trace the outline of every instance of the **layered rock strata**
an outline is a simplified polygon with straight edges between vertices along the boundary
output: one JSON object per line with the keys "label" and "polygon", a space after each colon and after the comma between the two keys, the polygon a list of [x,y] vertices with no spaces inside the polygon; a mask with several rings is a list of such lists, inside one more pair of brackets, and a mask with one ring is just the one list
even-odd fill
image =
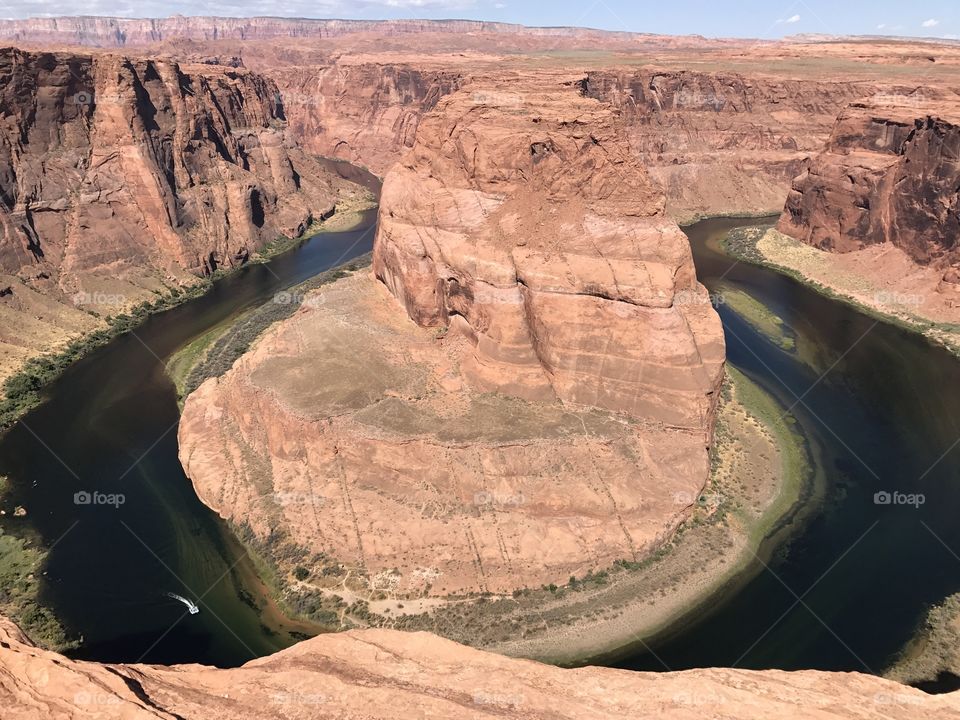
{"label": "layered rock strata", "polygon": [[852,673],[758,671],[711,669],[662,674],[591,668],[568,670],[473,650],[425,633],[411,634],[385,630],[359,631],[313,638],[287,650],[234,669],[217,669],[198,665],[165,667],[144,665],[79,662],[34,647],[14,625],[0,621],[0,702],[5,720],[153,720],[164,717],[185,720],[279,720],[283,718],[438,719],[442,718],[629,719],[652,716],[672,719],[785,717],[815,720],[905,720],[920,717],[942,720],[960,717],[958,694],[934,696],[876,677]]}
{"label": "layered rock strata", "polygon": [[[414,149],[385,179],[374,259],[375,277],[353,277],[324,290],[294,317],[271,328],[225,377],[208,381],[186,400],[180,431],[181,459],[202,500],[237,525],[246,525],[260,541],[298,546],[318,569],[332,557],[365,582],[362,598],[378,591],[408,596],[495,592],[559,582],[620,560],[645,558],[670,537],[707,480],[710,435],[725,351],[719,320],[695,275],[689,245],[677,226],[662,215],[663,196],[625,146],[611,110],[554,76],[520,79],[526,91],[518,107],[478,99],[503,97],[518,85],[461,91],[442,100],[420,125]],[[350,596],[320,581],[322,590]]]}

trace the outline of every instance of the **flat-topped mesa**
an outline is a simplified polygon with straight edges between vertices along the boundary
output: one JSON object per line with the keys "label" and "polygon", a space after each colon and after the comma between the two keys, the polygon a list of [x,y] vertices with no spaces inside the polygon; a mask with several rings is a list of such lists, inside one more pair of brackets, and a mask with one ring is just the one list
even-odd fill
{"label": "flat-topped mesa", "polygon": [[957,264],[960,229],[960,202],[956,191],[960,181],[960,101],[955,97],[890,96],[852,104],[840,114],[825,149],[811,161],[808,169],[794,180],[778,229],[825,251],[848,252],[886,241],[902,249],[918,264],[945,268]]}
{"label": "flat-topped mesa", "polygon": [[720,322],[696,276],[688,241],[675,223],[663,215],[664,196],[624,141],[615,113],[606,105],[579,94],[577,82],[541,77],[535,82],[518,77],[512,83],[476,84],[442,99],[434,112],[422,119],[414,148],[385,178],[374,260],[375,272],[420,326],[448,326],[466,336],[474,346],[460,367],[474,387],[533,400],[559,400],[628,413],[636,417],[688,429],[708,430],[725,354]]}

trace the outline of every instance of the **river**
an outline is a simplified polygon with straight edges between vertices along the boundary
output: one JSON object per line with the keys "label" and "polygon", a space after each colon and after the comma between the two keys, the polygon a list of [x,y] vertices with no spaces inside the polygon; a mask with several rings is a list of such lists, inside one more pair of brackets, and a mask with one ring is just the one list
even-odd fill
{"label": "river", "polygon": [[[177,394],[164,366],[174,352],[211,328],[270,300],[277,292],[372,250],[376,211],[367,211],[358,230],[320,234],[265,264],[250,264],[216,282],[206,295],[151,317],[131,334],[121,336],[73,365],[44,391],[45,402],[0,438],[0,472],[9,476],[12,487],[7,504],[27,507],[29,529],[50,552],[41,585],[41,600],[52,609],[71,635],[82,637],[82,645],[71,656],[107,662],[200,663],[231,667],[290,645],[316,629],[286,620],[270,600],[254,565],[222,521],[200,502],[179,463],[177,447]],[[331,160],[332,169],[377,191],[380,185],[372,175]],[[123,495],[123,504],[76,504],[95,491],[104,498]],[[177,593],[199,603],[200,613],[192,614],[166,593]]]}
{"label": "river", "polygon": [[[713,249],[717,239],[730,229],[757,221],[713,219],[688,227],[701,280],[714,291],[725,285],[744,290],[781,317],[797,344],[792,351],[768,340],[721,303],[718,307],[725,327],[729,361],[790,408],[805,436],[821,450],[827,485],[825,502],[758,575],[649,643],[653,652],[635,648],[619,656],[618,666],[654,670],[715,666],[802,668],[880,672],[913,633],[929,605],[960,589],[960,525],[955,519],[960,461],[960,362],[913,334],[876,321],[772,271],[733,261]],[[216,283],[209,294],[147,320],[144,325],[73,365],[45,391],[46,402],[0,438],[0,471],[11,478],[12,495],[7,504],[27,507],[29,525],[50,550],[41,598],[83,643],[73,656],[101,661],[194,662],[230,667],[287,646],[312,630],[285,620],[272,604],[254,566],[225,526],[198,500],[177,459],[177,394],[164,369],[168,356],[210,328],[268,300],[277,292],[371,249],[374,226],[372,213],[364,229],[320,235],[265,265],[250,265]],[[123,505],[77,505],[74,497],[80,492],[123,493]],[[876,504],[875,494],[893,491],[925,497],[922,505]],[[198,602],[202,612],[192,615],[166,593],[178,593]]]}
{"label": "river", "polygon": [[960,590],[960,524],[956,520],[960,489],[960,361],[917,335],[875,320],[772,270],[734,261],[717,251],[717,241],[731,229],[757,221],[710,219],[685,228],[693,248],[699,279],[721,299],[724,288],[740,288],[781,317],[797,345],[792,351],[762,336],[721,302],[717,304],[724,326],[729,361],[788,407],[803,433],[821,451],[820,464],[826,478],[826,498],[798,533],[784,545],[750,582],[681,623],[616,664],[621,667],[646,670],[681,669],[711,666],[882,672],[917,629],[929,606]]}

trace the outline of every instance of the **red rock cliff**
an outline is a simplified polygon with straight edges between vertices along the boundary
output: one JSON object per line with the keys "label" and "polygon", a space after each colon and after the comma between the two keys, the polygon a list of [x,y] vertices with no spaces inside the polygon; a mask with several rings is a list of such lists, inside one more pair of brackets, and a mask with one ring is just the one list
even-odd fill
{"label": "red rock cliff", "polygon": [[678,427],[709,429],[724,356],[719,319],[708,302],[686,302],[700,294],[687,239],[673,221],[663,216],[664,196],[626,145],[614,113],[600,102],[580,96],[572,82],[543,77],[496,84],[477,83],[439,102],[437,110],[422,121],[414,149],[385,179],[374,262],[375,271],[418,324],[429,326],[451,325],[475,344],[462,369],[477,387],[531,399],[554,399],[612,409]]}
{"label": "red rock cliff", "polygon": [[824,150],[811,161],[808,169],[794,180],[778,229],[822,249],[844,252],[887,241],[902,249],[916,262],[941,267],[957,263],[960,226],[960,106],[956,98],[931,99],[919,96],[894,98],[897,102],[856,102],[840,114]]}

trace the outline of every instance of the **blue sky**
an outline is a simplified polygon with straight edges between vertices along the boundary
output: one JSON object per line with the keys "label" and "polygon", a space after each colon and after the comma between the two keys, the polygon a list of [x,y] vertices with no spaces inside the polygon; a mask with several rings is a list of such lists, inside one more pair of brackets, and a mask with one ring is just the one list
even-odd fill
{"label": "blue sky", "polygon": [[575,25],[617,30],[674,34],[699,34],[716,37],[777,37],[796,33],[881,34],[960,38],[960,4],[955,0],[926,0],[922,3],[905,3],[900,0],[875,0],[869,3],[838,0],[742,0],[738,2],[710,2],[706,0],[469,0],[217,0],[201,3],[183,0],[0,0],[0,17],[19,17],[86,14],[111,15],[126,17],[161,17],[176,13],[187,15],[274,15],[298,17],[395,18],[468,18],[520,23],[528,25]]}

